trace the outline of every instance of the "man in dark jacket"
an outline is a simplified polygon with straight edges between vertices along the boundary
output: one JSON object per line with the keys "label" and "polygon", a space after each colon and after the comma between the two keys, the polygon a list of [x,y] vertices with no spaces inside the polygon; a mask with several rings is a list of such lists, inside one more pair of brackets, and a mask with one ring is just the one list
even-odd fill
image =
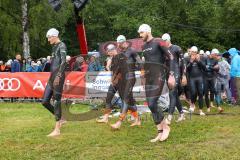
{"label": "man in dark jacket", "polygon": [[21,71],[22,68],[20,60],[21,62],[21,56],[22,55],[18,54],[17,53],[16,58],[12,63],[11,66],[11,70],[12,74],[14,72],[21,72],[22,70]]}

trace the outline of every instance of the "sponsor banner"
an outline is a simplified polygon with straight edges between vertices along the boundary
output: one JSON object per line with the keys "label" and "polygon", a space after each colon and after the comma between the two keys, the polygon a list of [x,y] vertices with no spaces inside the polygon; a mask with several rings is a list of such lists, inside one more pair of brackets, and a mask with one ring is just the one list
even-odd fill
{"label": "sponsor banner", "polygon": [[[108,89],[111,83],[111,72],[87,72],[86,75],[86,94],[85,92],[86,97],[106,97]],[[134,97],[139,98],[145,97],[145,93],[142,85],[141,84],[140,76],[140,72],[135,72],[136,74],[136,81],[135,85],[133,89],[133,93]]]}
{"label": "sponsor banner", "polygon": [[[0,76],[0,97],[32,97],[41,98],[43,95],[46,84],[49,77],[50,73],[41,72],[33,73],[20,72],[16,73],[1,73]],[[64,86],[63,97],[80,98],[86,97],[85,96],[85,73],[81,72],[71,72],[66,74],[65,82]]]}

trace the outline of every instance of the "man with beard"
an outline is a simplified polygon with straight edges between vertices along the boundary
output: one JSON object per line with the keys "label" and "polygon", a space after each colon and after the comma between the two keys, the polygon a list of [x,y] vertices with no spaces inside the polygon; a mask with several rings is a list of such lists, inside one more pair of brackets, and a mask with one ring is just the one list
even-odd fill
{"label": "man with beard", "polygon": [[161,94],[166,78],[166,69],[163,64],[166,63],[166,59],[169,59],[170,69],[168,83],[170,89],[172,89],[175,85],[174,73],[173,64],[174,63],[173,59],[173,55],[167,50],[163,46],[162,41],[154,38],[151,33],[151,27],[147,24],[143,24],[138,28],[138,33],[145,43],[142,47],[145,60],[144,65],[144,72],[140,75],[145,78],[145,87],[146,97],[149,109],[151,110],[153,119],[158,131],[158,133],[156,137],[149,142],[163,141],[167,139],[169,135],[170,131],[170,127],[169,127],[164,119],[164,115],[162,109],[157,104],[158,99]]}

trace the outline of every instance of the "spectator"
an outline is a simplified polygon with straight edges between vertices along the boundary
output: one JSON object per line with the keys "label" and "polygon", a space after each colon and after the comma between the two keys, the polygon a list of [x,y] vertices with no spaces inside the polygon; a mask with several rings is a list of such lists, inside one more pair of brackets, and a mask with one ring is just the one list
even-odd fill
{"label": "spectator", "polygon": [[38,72],[38,64],[33,61],[32,60],[31,65],[32,66],[28,67],[27,72]]}
{"label": "spectator", "polygon": [[3,61],[0,61],[0,72],[5,72],[5,67],[6,67],[3,63]]}
{"label": "spectator", "polygon": [[27,71],[30,67],[31,69],[31,66],[32,58],[29,56],[26,61],[26,66],[25,71]]}
{"label": "spectator", "polygon": [[76,60],[73,65],[73,71],[77,71],[86,72],[88,71],[88,66],[83,57],[81,56],[80,56],[76,58]]}
{"label": "spectator", "polygon": [[43,68],[42,71],[45,72],[50,72],[51,58],[51,56],[47,56],[47,61],[43,64]]}
{"label": "spectator", "polygon": [[12,62],[11,67],[11,72],[21,72],[22,70],[21,71],[22,67],[21,60],[21,56],[22,55],[18,54],[16,55],[16,59]]}
{"label": "spectator", "polygon": [[[229,83],[230,75],[229,70],[230,72],[230,66],[228,62],[222,57],[222,54],[218,54],[218,56],[216,57],[218,61],[219,69],[217,78],[218,82],[220,82],[222,85],[220,87],[221,90],[225,91],[227,96],[228,102],[230,104],[232,103],[232,99],[231,92],[229,88]],[[222,98],[220,97],[218,97],[218,98]],[[218,87],[217,89],[219,89]],[[217,96],[216,98],[217,100]]]}
{"label": "spectator", "polygon": [[11,72],[11,68],[12,60],[11,59],[7,61],[5,65],[6,67],[5,68],[5,72]]}
{"label": "spectator", "polygon": [[89,60],[88,69],[88,71],[91,71],[89,72],[94,71],[98,71],[102,70],[102,68],[99,62],[96,58],[96,55],[92,55]]}
{"label": "spectator", "polygon": [[[232,79],[232,85],[231,89],[233,89],[233,96],[235,99],[237,104],[240,105],[240,57],[239,52],[236,48],[232,48],[228,50],[229,53],[231,57],[231,64],[230,75]],[[234,90],[235,88],[235,92]]]}
{"label": "spectator", "polygon": [[40,60],[38,60],[36,64],[37,66],[37,72],[42,72],[42,64]]}
{"label": "spectator", "polygon": [[71,71],[70,60],[71,60],[71,56],[67,55],[66,57],[66,61],[67,65],[66,63],[66,67],[65,71]]}

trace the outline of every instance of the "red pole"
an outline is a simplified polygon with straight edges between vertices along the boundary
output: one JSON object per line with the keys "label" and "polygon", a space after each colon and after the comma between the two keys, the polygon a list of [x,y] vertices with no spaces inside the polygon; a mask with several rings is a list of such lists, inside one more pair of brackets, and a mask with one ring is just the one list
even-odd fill
{"label": "red pole", "polygon": [[78,20],[77,23],[77,27],[76,29],[79,43],[80,49],[81,54],[83,55],[87,55],[88,53],[88,49],[86,36],[84,23],[83,23],[82,19],[80,20]]}

